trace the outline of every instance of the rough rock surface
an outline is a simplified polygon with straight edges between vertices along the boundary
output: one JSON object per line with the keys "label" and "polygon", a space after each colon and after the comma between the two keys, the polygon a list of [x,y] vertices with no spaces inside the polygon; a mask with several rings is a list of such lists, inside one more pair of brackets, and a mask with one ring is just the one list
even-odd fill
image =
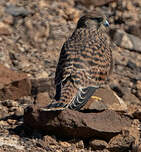
{"label": "rough rock surface", "polygon": [[115,33],[114,37],[114,41],[117,45],[126,49],[137,51],[140,53],[141,53],[141,39],[133,35],[127,33],[121,30],[117,30]]}
{"label": "rough rock surface", "polygon": [[13,71],[7,68],[2,65],[0,65],[0,100],[13,99],[17,99],[21,97],[31,95],[31,84],[29,79],[27,75],[28,74],[19,73],[15,71]]}
{"label": "rough rock surface", "polygon": [[90,144],[93,150],[102,150],[107,148],[108,146],[107,142],[102,140],[95,140],[97,139],[90,141]]}
{"label": "rough rock surface", "polygon": [[98,113],[84,113],[67,109],[67,110],[60,112],[44,112],[36,111],[36,106],[34,110],[32,107],[28,107],[25,111],[24,117],[24,121],[25,125],[35,129],[42,130],[46,131],[44,132],[49,132],[65,138],[66,137],[70,138],[72,137],[77,138],[81,138],[85,139],[95,137],[101,137],[105,139],[111,138],[111,137],[120,132],[125,127],[130,127],[131,123],[130,119],[126,118],[127,117],[122,117],[115,112],[110,110],[108,110]]}
{"label": "rough rock surface", "polygon": [[134,137],[126,135],[118,135],[116,136],[110,140],[108,149],[110,149],[110,151],[115,152],[123,152],[128,150],[131,145],[132,147],[132,145],[134,142]]}
{"label": "rough rock surface", "polygon": [[95,111],[93,110],[98,111],[102,111],[107,109],[111,109],[117,111],[125,111],[127,110],[127,106],[125,102],[119,97],[114,93],[114,91],[108,87],[104,87],[106,88],[101,88],[96,90],[94,94],[94,95],[99,97],[103,100],[99,102],[100,101],[96,101],[93,99],[91,97],[84,107],[81,108],[81,110],[91,111],[91,110]]}

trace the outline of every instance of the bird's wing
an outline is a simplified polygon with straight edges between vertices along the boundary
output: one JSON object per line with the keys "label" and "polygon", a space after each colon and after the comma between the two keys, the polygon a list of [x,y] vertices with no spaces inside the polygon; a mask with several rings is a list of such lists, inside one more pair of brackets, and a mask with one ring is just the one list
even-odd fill
{"label": "bird's wing", "polygon": [[89,87],[83,88],[79,88],[79,89],[76,94],[73,98],[69,105],[67,106],[71,109],[78,110],[82,109],[80,108],[82,107],[86,104],[88,100],[93,94],[97,88],[98,87],[90,86]]}
{"label": "bird's wing", "polygon": [[[99,87],[104,85],[107,81],[112,70],[112,65],[113,65],[111,48],[109,47],[107,47],[107,48],[102,45],[99,45],[99,48],[98,46],[87,50],[87,48],[85,52],[90,52],[88,53],[87,54],[87,60],[86,58],[87,62],[89,68],[90,67],[87,71],[88,78],[90,79],[90,84],[92,84],[96,86],[100,86]],[[93,50],[92,54],[90,55],[89,55],[91,50]]]}
{"label": "bird's wing", "polygon": [[69,77],[70,74],[72,70],[72,66],[71,65],[67,65],[67,60],[70,56],[71,54],[68,53],[72,50],[69,50],[67,47],[66,49],[67,45],[65,42],[61,50],[59,60],[56,68],[55,79],[55,83],[56,85],[60,85],[62,81],[66,79],[68,77]]}
{"label": "bird's wing", "polygon": [[56,92],[55,99],[58,100],[60,99],[61,94],[61,90],[64,84],[63,82],[68,81],[66,80],[70,77],[72,70],[73,72],[73,65],[70,64],[72,63],[68,61],[71,59],[71,50],[69,49],[67,44],[69,43],[67,42],[65,42],[61,50],[59,59],[56,69],[55,78]]}
{"label": "bird's wing", "polygon": [[[61,89],[66,86],[68,86],[64,84],[68,82],[66,81],[72,81],[74,82],[77,76],[77,72],[80,68],[81,71],[81,64],[84,64],[82,60],[80,58],[80,49],[82,44],[80,44],[76,42],[74,44],[73,40],[69,40],[65,42],[61,50],[61,51],[58,63],[56,70],[55,77],[56,93],[55,99],[59,99],[59,98],[61,95]],[[77,89],[77,86],[76,87]]]}

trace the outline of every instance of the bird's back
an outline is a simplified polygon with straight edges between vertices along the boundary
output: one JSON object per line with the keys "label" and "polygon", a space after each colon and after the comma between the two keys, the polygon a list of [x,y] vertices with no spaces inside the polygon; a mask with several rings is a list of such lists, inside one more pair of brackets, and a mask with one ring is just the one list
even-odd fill
{"label": "bird's back", "polygon": [[62,101],[66,103],[70,103],[80,88],[84,88],[93,86],[97,88],[103,86],[106,82],[110,73],[112,65],[112,54],[111,49],[107,42],[106,37],[102,32],[93,30],[82,29],[80,28],[81,29],[76,29],[72,35],[64,44],[61,51],[59,61],[56,70],[55,82],[56,86],[56,100]]}

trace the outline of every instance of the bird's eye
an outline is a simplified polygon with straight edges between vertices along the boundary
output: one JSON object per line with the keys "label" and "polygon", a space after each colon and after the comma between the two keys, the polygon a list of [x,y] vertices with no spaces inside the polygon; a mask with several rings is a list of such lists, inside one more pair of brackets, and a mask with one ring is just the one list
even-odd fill
{"label": "bird's eye", "polygon": [[103,20],[103,18],[97,18],[95,19],[99,22],[102,22]]}

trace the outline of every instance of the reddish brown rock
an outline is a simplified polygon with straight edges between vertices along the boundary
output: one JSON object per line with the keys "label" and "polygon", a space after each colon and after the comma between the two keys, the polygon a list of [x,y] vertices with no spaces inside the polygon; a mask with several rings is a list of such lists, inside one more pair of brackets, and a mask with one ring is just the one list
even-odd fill
{"label": "reddish brown rock", "polygon": [[111,109],[115,111],[126,111],[127,109],[127,107],[123,100],[116,95],[113,90],[107,87],[106,88],[102,88],[98,89],[95,91],[94,96],[97,96],[101,98],[103,100],[101,101],[95,101],[94,99],[90,98],[86,105],[84,107],[83,106],[81,110],[89,110],[102,111],[107,109]]}
{"label": "reddish brown rock", "polygon": [[10,26],[2,22],[0,22],[0,35],[10,35],[12,32],[12,30]]}
{"label": "reddish brown rock", "polygon": [[[41,93],[44,92],[48,92],[49,96],[53,98],[55,94],[55,91],[54,78],[42,78],[40,79],[33,79],[31,80],[32,86],[32,88],[35,88],[35,92]],[[42,102],[41,99],[40,102]]]}
{"label": "reddish brown rock", "polygon": [[31,91],[31,85],[30,80],[29,80],[27,75],[22,73],[19,73],[15,71],[13,71],[7,68],[2,65],[0,65],[0,100],[13,99],[17,99],[23,96],[27,96],[30,95]]}
{"label": "reddish brown rock", "polygon": [[49,96],[48,92],[44,92],[42,93],[43,92],[37,94],[37,98],[36,102],[40,108],[41,107],[42,107],[49,104],[51,101],[50,97]]}
{"label": "reddish brown rock", "polygon": [[119,133],[125,127],[131,126],[130,125],[131,121],[126,117],[122,116],[122,117],[115,112],[111,110],[106,110],[102,112],[96,113],[84,113],[76,111],[73,111],[68,109],[61,112],[40,112],[36,106],[34,107],[28,107],[25,111],[24,116],[24,120],[25,126],[40,130],[42,130],[45,132],[56,135],[66,138],[73,138],[71,137],[86,139],[86,138],[97,137],[101,137],[107,139],[105,140],[109,139]]}

